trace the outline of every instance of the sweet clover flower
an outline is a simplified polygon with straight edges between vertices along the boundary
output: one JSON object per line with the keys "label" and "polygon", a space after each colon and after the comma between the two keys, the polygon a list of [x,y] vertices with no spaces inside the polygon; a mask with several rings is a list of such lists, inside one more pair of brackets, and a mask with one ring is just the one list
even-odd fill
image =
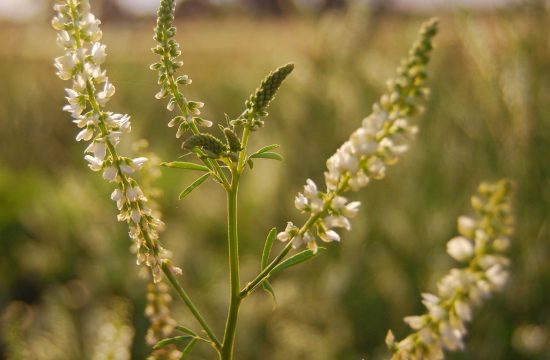
{"label": "sweet clover flower", "polygon": [[444,359],[444,350],[464,350],[464,337],[467,333],[465,324],[471,320],[473,308],[478,307],[495,292],[502,289],[507,280],[509,259],[502,254],[510,245],[510,237],[513,231],[513,219],[511,213],[510,197],[511,183],[505,179],[493,184],[482,183],[479,187],[479,195],[472,197],[472,206],[477,214],[476,218],[463,216],[458,219],[458,231],[460,235],[447,242],[447,251],[450,256],[466,266],[453,269],[438,282],[436,294],[426,293],[421,296],[428,312],[422,315],[405,317],[404,320],[415,332],[396,343],[393,333],[389,330],[386,341],[393,353],[392,360],[419,359]]}
{"label": "sweet clover flower", "polygon": [[362,126],[351,134],[350,138],[327,160],[327,169],[325,173],[326,191],[321,191],[313,180],[308,179],[303,191],[295,197],[295,206],[300,212],[309,214],[309,220],[301,229],[289,224],[284,232],[277,234],[280,241],[292,241],[294,248],[304,244],[315,253],[318,248],[316,240],[320,239],[326,242],[339,241],[340,237],[334,229],[343,228],[347,230],[351,228],[349,220],[357,214],[360,204],[356,201],[350,201],[341,195],[349,190],[357,191],[367,186],[371,179],[384,179],[387,166],[395,164],[401,155],[408,150],[409,144],[417,132],[417,127],[410,123],[411,119],[423,111],[422,104],[430,91],[424,86],[427,77],[426,68],[432,46],[432,39],[437,32],[437,20],[432,19],[421,26],[418,39],[413,45],[408,56],[397,70],[397,77],[387,83],[387,91],[373,107],[373,112],[362,121]]}
{"label": "sweet clover flower", "polygon": [[[57,44],[65,50],[64,55],[55,59],[56,74],[63,80],[72,80],[72,87],[66,90],[68,103],[63,109],[71,114],[73,121],[81,130],[76,136],[76,140],[89,142],[84,157],[92,171],[102,172],[104,179],[115,184],[115,188],[110,197],[115,202],[119,211],[118,220],[127,222],[129,226],[129,235],[134,241],[138,264],[144,264],[150,268],[154,281],[158,283],[161,279],[161,263],[164,259],[164,250],[158,241],[158,232],[162,224],[161,220],[153,215],[146,198],[136,180],[132,177],[148,159],[142,157],[130,158],[119,155],[116,148],[123,135],[131,131],[130,116],[113,113],[104,108],[115,92],[115,87],[109,80],[105,71],[101,66],[106,57],[106,46],[100,43],[102,33],[99,27],[100,21],[91,13],[88,0],[56,0],[54,9],[57,13],[52,22],[53,27],[58,31]],[[173,267],[173,271],[180,272],[178,268]]]}

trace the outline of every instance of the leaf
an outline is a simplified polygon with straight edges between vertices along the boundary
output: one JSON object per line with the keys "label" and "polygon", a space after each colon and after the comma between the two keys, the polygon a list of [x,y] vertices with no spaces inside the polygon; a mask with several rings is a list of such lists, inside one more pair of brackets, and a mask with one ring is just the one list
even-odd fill
{"label": "leaf", "polygon": [[277,301],[274,290],[269,282],[270,281],[265,280],[262,284],[262,288],[271,295],[273,302],[273,308],[275,308],[277,304]]}
{"label": "leaf", "polygon": [[251,156],[257,154],[264,153],[279,147],[281,145],[277,144],[272,144],[263,147],[252,154]]}
{"label": "leaf", "polygon": [[248,167],[249,165],[250,170],[252,170],[254,165],[253,161],[250,159],[247,160]]}
{"label": "leaf", "polygon": [[174,327],[179,331],[192,336],[196,337],[197,335],[197,333],[192,330],[188,328],[183,326],[178,325]]}
{"label": "leaf", "polygon": [[[276,266],[275,266],[271,272],[271,274],[274,274],[289,267],[299,264],[313,258],[319,254],[319,251],[315,254],[312,250],[308,250],[301,251],[301,252],[287,259]],[[323,250],[326,248],[320,247],[319,246],[318,250]]]}
{"label": "leaf", "polygon": [[186,196],[190,193],[197,187],[203,183],[210,175],[210,173],[208,173],[203,175],[196,180],[181,192],[179,196],[179,200],[183,199]]}
{"label": "leaf", "polygon": [[283,159],[282,155],[279,154],[274,152],[264,152],[262,153],[257,153],[253,154],[248,158],[263,158],[275,160],[282,161]]}
{"label": "leaf", "polygon": [[191,352],[196,344],[198,340],[197,338],[193,338],[189,343],[183,350],[182,353],[182,357],[181,355],[180,359],[185,359]]}
{"label": "leaf", "polygon": [[172,344],[180,344],[190,339],[197,340],[193,336],[185,335],[181,336],[177,336],[161,340],[154,345],[152,349],[159,349],[167,345]]}
{"label": "leaf", "polygon": [[276,238],[277,232],[277,230],[274,226],[269,232],[266,238],[262,255],[261,262],[261,270],[262,270],[266,267],[268,263],[269,257],[273,243]]}
{"label": "leaf", "polygon": [[210,171],[208,167],[201,165],[189,162],[175,161],[171,162],[165,162],[161,163],[161,166],[183,169],[202,171],[208,172]]}
{"label": "leaf", "polygon": [[[271,229],[266,238],[262,255],[261,262],[261,271],[268,265],[269,257],[274,241],[276,238],[277,230],[275,227]],[[276,305],[276,299],[275,295],[274,290],[267,280],[262,283],[263,289],[267,292],[271,294],[274,302]]]}

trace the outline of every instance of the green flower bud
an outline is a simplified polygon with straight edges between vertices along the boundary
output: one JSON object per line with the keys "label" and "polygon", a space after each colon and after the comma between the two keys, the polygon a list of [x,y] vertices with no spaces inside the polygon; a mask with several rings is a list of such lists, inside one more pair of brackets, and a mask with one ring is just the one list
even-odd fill
{"label": "green flower bud", "polygon": [[239,139],[235,133],[229,128],[224,128],[223,132],[227,141],[229,148],[232,152],[237,152],[243,149],[242,148],[242,147]]}
{"label": "green flower bud", "polygon": [[227,147],[222,141],[210,134],[197,134],[199,135],[194,135],[187,139],[182,145],[183,149],[193,150],[196,146],[206,151],[212,157],[218,157],[226,152],[227,152]]}
{"label": "green flower bud", "polygon": [[293,71],[294,65],[290,63],[278,68],[270,73],[261,83],[259,87],[246,103],[247,108],[249,109],[249,113],[256,113],[264,111],[274,97],[278,89],[287,76]]}

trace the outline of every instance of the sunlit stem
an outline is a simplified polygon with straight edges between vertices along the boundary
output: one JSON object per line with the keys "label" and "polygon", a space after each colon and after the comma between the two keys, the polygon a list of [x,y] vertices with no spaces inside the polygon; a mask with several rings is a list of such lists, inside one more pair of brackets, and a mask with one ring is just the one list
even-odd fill
{"label": "sunlit stem", "polygon": [[222,347],[222,345],[205,320],[197,308],[191,300],[181,285],[175,277],[166,263],[162,263],[162,269],[166,277],[178,294],[179,296],[187,306],[193,315],[203,328],[211,341],[215,349],[219,352]]}

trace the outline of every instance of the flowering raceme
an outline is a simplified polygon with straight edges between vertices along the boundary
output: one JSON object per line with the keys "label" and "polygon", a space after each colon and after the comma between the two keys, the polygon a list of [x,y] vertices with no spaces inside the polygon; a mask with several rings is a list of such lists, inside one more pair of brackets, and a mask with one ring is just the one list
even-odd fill
{"label": "flowering raceme", "polygon": [[473,308],[478,306],[493,293],[502,289],[508,277],[507,267],[510,261],[502,253],[508,249],[510,242],[509,237],[513,231],[513,219],[511,215],[510,195],[511,185],[506,179],[493,184],[482,183],[479,187],[479,195],[472,197],[472,206],[477,213],[477,218],[462,216],[458,218],[458,230],[460,235],[450,240],[447,245],[447,253],[460,263],[466,263],[466,267],[453,269],[441,279],[437,286],[437,294],[426,293],[422,295],[424,304],[428,311],[425,315],[405,317],[405,321],[415,332],[399,342],[395,342],[393,334],[389,331],[386,341],[393,353],[392,360],[419,359],[444,359],[444,350],[460,350],[464,348],[463,338],[466,334],[465,324],[471,320]]}
{"label": "flowering raceme", "polygon": [[[56,74],[63,80],[72,80],[72,88],[66,89],[68,103],[63,109],[71,114],[73,121],[81,130],[76,136],[76,140],[90,142],[85,151],[85,159],[93,171],[102,171],[104,180],[115,183],[116,189],[112,192],[111,199],[116,202],[119,211],[118,220],[128,222],[130,236],[134,241],[138,264],[145,264],[150,268],[155,282],[159,282],[161,278],[160,266],[166,253],[158,241],[158,232],[162,224],[161,220],[153,215],[148,205],[147,200],[136,180],[130,176],[140,169],[147,159],[142,157],[130,158],[120,156],[116,149],[123,134],[131,131],[130,116],[110,112],[104,109],[109,100],[115,94],[115,89],[101,66],[106,57],[106,46],[98,42],[101,38],[100,21],[91,14],[88,0],[57,0],[53,8],[57,13],[52,22],[53,27],[58,31],[57,44],[65,50],[65,55],[55,59]],[[180,270],[173,267],[174,272]]]}
{"label": "flowering raceme", "polygon": [[418,40],[413,44],[408,57],[397,70],[397,78],[387,83],[388,92],[381,97],[378,103],[374,104],[372,114],[363,120],[361,127],[351,134],[350,138],[327,160],[327,170],[325,174],[326,191],[320,191],[313,180],[308,179],[303,192],[298,194],[295,199],[295,206],[300,212],[309,214],[310,218],[301,229],[289,222],[284,232],[279,233],[277,237],[281,241],[292,241],[294,248],[304,244],[315,253],[318,249],[316,238],[326,242],[339,241],[341,237],[333,229],[338,228],[351,229],[350,220],[357,214],[360,204],[356,201],[349,202],[342,194],[350,190],[357,191],[367,186],[371,179],[382,179],[385,175],[386,167],[397,162],[400,155],[407,151],[410,143],[417,131],[417,127],[409,123],[411,119],[423,111],[422,103],[430,92],[424,85],[427,77],[426,68],[432,46],[432,39],[437,32],[437,20],[433,19],[424,24],[420,30]]}

